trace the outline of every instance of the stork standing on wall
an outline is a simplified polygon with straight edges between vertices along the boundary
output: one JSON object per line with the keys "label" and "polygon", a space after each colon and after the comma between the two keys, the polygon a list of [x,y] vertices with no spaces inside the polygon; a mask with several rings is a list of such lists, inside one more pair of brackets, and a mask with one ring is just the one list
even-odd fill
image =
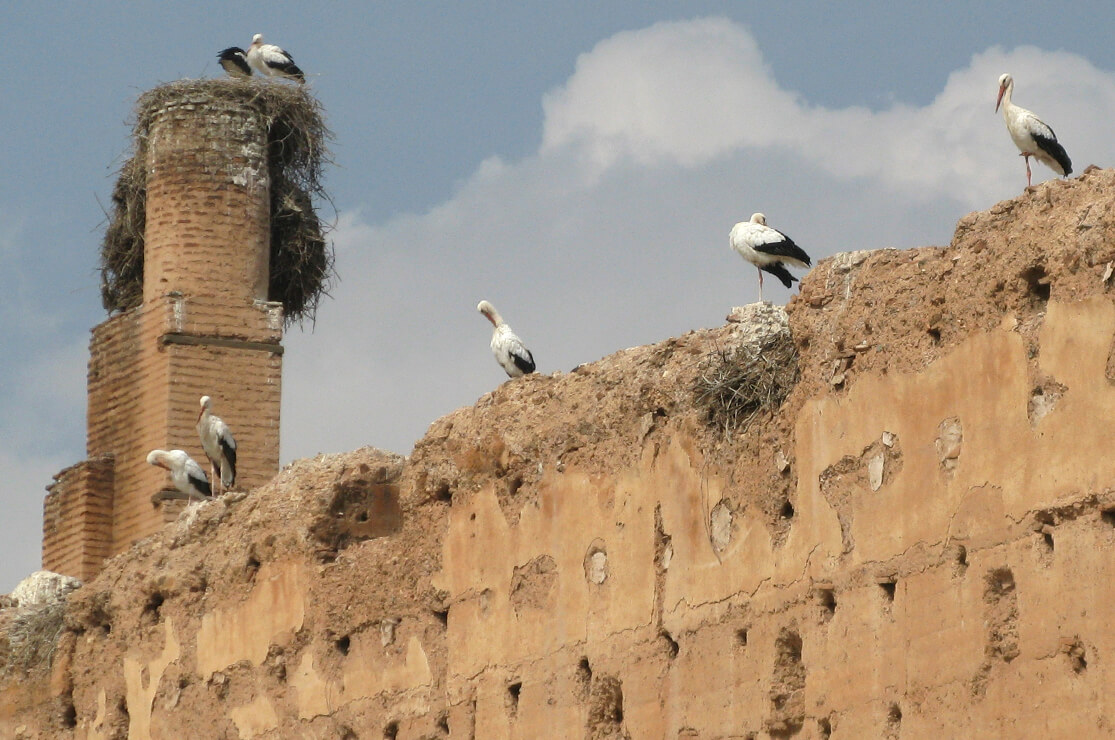
{"label": "stork standing on wall", "polygon": [[996,106],[996,111],[1002,106],[1004,119],[1010,136],[1026,161],[1027,186],[1031,186],[1031,171],[1028,160],[1032,156],[1049,167],[1059,175],[1066,176],[1072,173],[1071,161],[1064,148],[1058,141],[1054,131],[1031,111],[1014,105],[1011,99],[1014,85],[1012,75],[1004,73],[999,79],[999,91]]}
{"label": "stork standing on wall", "polygon": [[238,47],[229,47],[218,53],[219,63],[229,76],[233,78],[245,78],[252,76],[252,70],[249,64],[244,50]]}
{"label": "stork standing on wall", "polygon": [[776,229],[767,226],[764,214],[755,212],[748,222],[737,223],[730,232],[730,246],[746,260],[757,267],[759,274],[760,301],[762,299],[763,271],[774,274],[789,289],[797,279],[786,268],[787,264],[807,269],[811,264],[811,259],[792,239]]}
{"label": "stork standing on wall", "polygon": [[200,399],[200,411],[196,427],[203,449],[211,464],[211,473],[215,486],[219,483],[222,492],[229,489],[235,482],[236,470],[236,443],[227,424],[219,417],[211,413],[211,398],[203,395]]}
{"label": "stork standing on wall", "polygon": [[[211,498],[212,492],[208,481],[201,467],[184,450],[172,450],[168,451],[157,449],[151,451],[147,457],[148,463],[170,471],[172,482],[177,490],[182,494],[182,498],[201,500]],[[164,496],[164,498],[173,498],[176,496]]]}
{"label": "stork standing on wall", "polygon": [[304,74],[286,51],[276,45],[263,43],[262,34],[255,34],[246,55],[248,63],[263,75],[271,77],[277,77],[296,80],[300,84],[304,84],[305,80]]}
{"label": "stork standing on wall", "polygon": [[517,377],[534,372],[536,367],[531,352],[527,349],[519,338],[504,321],[493,305],[485,300],[481,300],[476,309],[485,316],[492,324],[494,328],[490,344],[492,352],[500,365],[511,378]]}

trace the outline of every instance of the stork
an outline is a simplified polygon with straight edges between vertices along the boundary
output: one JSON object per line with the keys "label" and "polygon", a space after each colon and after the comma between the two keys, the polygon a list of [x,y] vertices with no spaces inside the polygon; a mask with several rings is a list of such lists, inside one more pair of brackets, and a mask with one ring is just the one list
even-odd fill
{"label": "stork", "polygon": [[236,469],[236,442],[227,424],[219,417],[211,413],[212,402],[210,396],[201,396],[200,401],[200,411],[196,426],[203,449],[211,464],[211,473],[215,488],[218,484],[222,491],[228,490],[235,483]]}
{"label": "stork", "polygon": [[787,269],[786,264],[807,269],[811,264],[811,259],[792,239],[781,232],[766,225],[765,214],[755,213],[748,222],[742,222],[735,224],[730,233],[730,246],[746,260],[757,267],[759,274],[760,301],[762,299],[763,271],[768,272],[775,276],[789,289],[797,279]]}
{"label": "stork", "polygon": [[265,76],[292,79],[303,85],[305,81],[305,75],[288,53],[277,45],[263,43],[263,35],[256,33],[246,55],[247,60],[250,65]]}
{"label": "stork", "polygon": [[1012,76],[1005,72],[999,79],[999,91],[995,110],[998,111],[1001,104],[1006,127],[1013,141],[1020,151],[1026,162],[1027,186],[1031,185],[1031,171],[1028,160],[1031,156],[1049,167],[1059,175],[1066,176],[1072,173],[1071,161],[1064,148],[1058,141],[1054,131],[1032,112],[1013,104],[1012,95],[1014,84]]}
{"label": "stork", "polygon": [[248,62],[244,50],[238,47],[230,47],[219,52],[217,56],[222,67],[231,78],[245,78],[252,76],[252,70]]}
{"label": "stork", "polygon": [[481,313],[491,322],[494,327],[490,344],[491,349],[497,361],[509,376],[513,378],[534,372],[536,367],[531,353],[524,345],[520,339],[503,320],[493,305],[485,300],[481,300],[476,309]]}
{"label": "stork", "polygon": [[[168,451],[156,449],[150,452],[146,459],[148,463],[170,471],[171,480],[178,492],[182,494],[181,498],[188,498],[194,500],[205,500],[211,498],[212,494],[209,483],[201,467],[183,450],[172,450]],[[163,496],[169,498],[175,498],[175,495]]]}

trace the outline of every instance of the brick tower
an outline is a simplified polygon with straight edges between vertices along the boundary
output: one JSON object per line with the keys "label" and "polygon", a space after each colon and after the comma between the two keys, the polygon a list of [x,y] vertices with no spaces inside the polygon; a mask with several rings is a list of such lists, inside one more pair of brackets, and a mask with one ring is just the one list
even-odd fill
{"label": "brick tower", "polygon": [[271,215],[267,120],[251,95],[208,94],[210,90],[232,90],[227,81],[211,81],[163,98],[147,113],[146,138],[136,150],[146,177],[146,217],[143,232],[142,302],[97,326],[92,333],[88,379],[87,459],[57,474],[44,503],[43,568],[86,579],[96,575],[104,559],[128,548],[134,541],[155,531],[182,509],[183,501],[153,503],[152,496],[170,485],[166,472],[145,462],[149,449],[184,449],[209,473],[195,428],[202,394],[214,398],[214,411],[229,424],[238,442],[237,490],[247,490],[268,481],[278,470],[283,310],[281,304],[268,301]]}

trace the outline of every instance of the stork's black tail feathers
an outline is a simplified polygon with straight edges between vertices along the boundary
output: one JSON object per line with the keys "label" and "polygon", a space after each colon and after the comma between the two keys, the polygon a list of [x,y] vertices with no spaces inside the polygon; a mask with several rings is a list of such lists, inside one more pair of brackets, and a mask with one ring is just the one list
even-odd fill
{"label": "stork's black tail feathers", "polygon": [[1033,137],[1035,141],[1042,150],[1056,161],[1063,171],[1063,176],[1069,176],[1072,172],[1072,163],[1065,149],[1056,138],[1055,133],[1053,138],[1042,136],[1034,133]]}
{"label": "stork's black tail feathers", "polygon": [[781,262],[776,262],[771,264],[760,267],[760,269],[773,275],[779,279],[786,288],[791,288],[793,283],[798,281],[787,269]]}

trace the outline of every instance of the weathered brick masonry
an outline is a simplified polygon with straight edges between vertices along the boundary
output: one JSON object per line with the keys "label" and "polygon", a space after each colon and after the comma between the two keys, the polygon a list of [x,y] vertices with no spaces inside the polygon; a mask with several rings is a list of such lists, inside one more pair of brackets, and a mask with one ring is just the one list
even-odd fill
{"label": "weathered brick masonry", "polygon": [[207,468],[195,429],[200,395],[213,396],[216,412],[230,424],[239,443],[237,488],[250,488],[269,480],[278,470],[282,316],[281,306],[267,301],[270,242],[270,203],[266,125],[250,99],[218,98],[200,92],[173,99],[153,113],[147,132],[143,304],[103,322],[92,331],[88,382],[88,460],[60,473],[44,504],[43,568],[87,579],[96,574],[102,561],[156,530],[182,506],[177,502],[152,505],[151,497],[167,485],[166,472],[145,463],[146,454],[152,448],[184,449]]}

